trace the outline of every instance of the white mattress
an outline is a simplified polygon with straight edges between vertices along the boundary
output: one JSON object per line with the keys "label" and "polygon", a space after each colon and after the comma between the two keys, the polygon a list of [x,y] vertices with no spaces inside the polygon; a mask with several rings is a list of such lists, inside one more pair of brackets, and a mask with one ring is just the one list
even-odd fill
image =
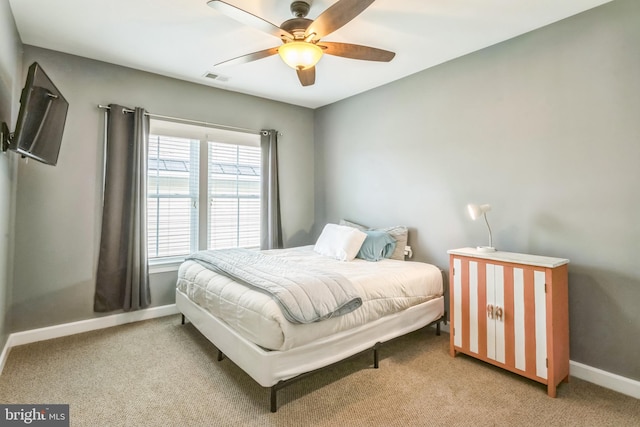
{"label": "white mattress", "polygon": [[211,271],[195,261],[184,261],[179,270],[177,287],[179,291],[199,306],[223,321],[245,339],[269,350],[288,350],[374,321],[383,317],[442,296],[443,288],[441,271],[433,265],[407,261],[387,260],[372,262],[357,259],[350,262],[343,262],[319,255],[313,251],[313,246],[263,252],[298,263],[306,263],[314,268],[329,268],[349,278],[363,299],[363,306],[346,315],[310,324],[293,324],[285,319],[280,308],[273,298]]}

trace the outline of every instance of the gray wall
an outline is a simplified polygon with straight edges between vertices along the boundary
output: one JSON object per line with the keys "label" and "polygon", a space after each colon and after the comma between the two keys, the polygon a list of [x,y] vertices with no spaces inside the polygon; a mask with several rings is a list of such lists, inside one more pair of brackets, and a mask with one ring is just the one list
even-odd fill
{"label": "gray wall", "polygon": [[485,223],[470,221],[465,212],[466,203],[491,203],[494,209],[487,215],[494,232],[494,244],[500,250],[570,258],[570,359],[640,381],[640,275],[638,265],[640,250],[640,49],[640,1],[618,0],[585,13],[316,111],[315,131],[316,159],[316,227],[343,217],[372,226],[405,224],[411,227],[410,238],[416,260],[431,262],[448,269],[447,249],[489,244]]}
{"label": "gray wall", "polygon": [[[24,46],[23,73],[33,61],[39,62],[65,96],[70,105],[58,164],[54,168],[34,161],[19,161],[17,185],[15,261],[13,292],[12,332],[96,317],[92,310],[100,232],[103,149],[103,112],[97,108],[98,104],[117,103],[128,106],[141,106],[153,113],[252,129],[273,128],[283,132],[279,146],[282,215],[285,243],[290,246],[310,243],[313,224],[314,203],[313,190],[314,171],[313,154],[313,110],[176,80],[126,68],[29,46]],[[176,272],[151,275],[152,302],[154,306],[174,303]]]}
{"label": "gray wall", "polygon": [[[14,211],[15,190],[16,160],[11,152],[0,153],[0,352],[5,346],[9,332],[10,292],[13,231],[12,223]],[[8,1],[0,1],[0,122],[6,122],[10,130],[14,130],[21,85],[21,44]]]}

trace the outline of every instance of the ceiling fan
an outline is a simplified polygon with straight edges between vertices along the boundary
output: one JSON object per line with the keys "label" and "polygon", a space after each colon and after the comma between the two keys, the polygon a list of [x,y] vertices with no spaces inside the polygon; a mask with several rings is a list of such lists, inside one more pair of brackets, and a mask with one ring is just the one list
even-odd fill
{"label": "ceiling fan", "polygon": [[281,39],[283,45],[251,53],[219,63],[215,65],[235,65],[253,61],[277,54],[279,54],[285,63],[296,70],[300,83],[304,86],[314,85],[316,75],[315,66],[324,54],[369,61],[390,62],[396,54],[386,50],[355,44],[321,41],[321,39],[348,23],[372,4],[375,0],[339,0],[323,12],[314,20],[305,18],[311,8],[308,1],[292,1],[290,9],[295,17],[282,23],[279,27],[251,13],[220,0],[211,0],[206,3],[211,7],[240,22],[265,32]]}

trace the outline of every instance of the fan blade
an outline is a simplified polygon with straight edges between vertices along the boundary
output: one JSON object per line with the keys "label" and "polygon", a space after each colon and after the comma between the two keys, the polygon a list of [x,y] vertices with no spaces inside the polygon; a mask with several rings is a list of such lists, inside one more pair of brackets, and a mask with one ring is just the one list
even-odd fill
{"label": "fan blade", "polygon": [[315,67],[312,67],[305,70],[297,70],[297,74],[299,79],[302,86],[309,86],[314,84],[315,82],[315,77],[316,73],[315,71]]}
{"label": "fan blade", "polygon": [[246,63],[261,59],[278,53],[278,47],[268,49],[264,50],[255,52],[237,57],[229,60],[224,61],[214,65],[214,67],[225,65],[237,65]]}
{"label": "fan blade", "polygon": [[220,0],[209,0],[207,5],[232,18],[239,22],[265,32],[281,39],[288,39],[293,40],[294,38],[292,34],[265,20],[242,9],[238,8]]}
{"label": "fan blade", "polygon": [[323,42],[316,44],[323,49],[324,53],[337,56],[353,59],[384,62],[389,62],[395,57],[395,53],[390,51],[366,46],[353,44],[333,42]]}
{"label": "fan blade", "polygon": [[374,0],[340,0],[334,4],[323,12],[307,29],[306,34],[307,37],[315,33],[314,40],[317,40],[337,30],[352,20],[374,2]]}

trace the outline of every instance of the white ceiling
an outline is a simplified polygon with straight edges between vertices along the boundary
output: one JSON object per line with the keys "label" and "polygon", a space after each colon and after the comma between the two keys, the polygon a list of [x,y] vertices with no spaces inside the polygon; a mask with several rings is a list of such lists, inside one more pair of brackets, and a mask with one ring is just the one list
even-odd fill
{"label": "white ceiling", "polygon": [[[316,85],[301,87],[294,70],[286,66],[277,55],[242,65],[213,67],[217,63],[249,53],[280,45],[278,38],[239,23],[209,7],[204,0],[9,0],[22,43],[121,65],[180,79],[312,108],[323,106],[538,28],[612,0],[378,0],[352,21],[323,39],[372,46],[396,52],[396,56],[389,64],[347,59],[325,55],[317,65]],[[225,0],[230,3],[277,25],[290,18],[289,0]],[[337,0],[313,0],[308,18],[313,19]],[[222,76],[225,81],[208,79],[203,76],[210,72]]]}

